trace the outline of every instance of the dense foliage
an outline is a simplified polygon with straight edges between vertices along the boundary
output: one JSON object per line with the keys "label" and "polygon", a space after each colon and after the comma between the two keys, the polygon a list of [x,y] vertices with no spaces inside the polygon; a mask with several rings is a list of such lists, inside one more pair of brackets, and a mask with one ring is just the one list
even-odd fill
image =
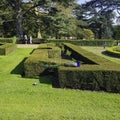
{"label": "dense foliage", "polygon": [[[29,36],[32,35],[33,37],[42,38],[50,37],[51,38],[63,38],[67,39],[68,38],[72,39],[77,38],[82,38],[89,39],[89,34],[92,35],[93,40],[95,38],[100,38],[98,39],[105,38],[110,39],[114,37],[118,39],[118,34],[114,28],[113,30],[113,24],[115,17],[119,18],[119,4],[120,4],[119,0],[115,0],[111,1],[107,0],[100,0],[102,1],[96,0],[90,0],[90,1],[85,3],[85,4],[80,5],[74,0],[65,0],[67,1],[59,0],[30,0],[26,2],[23,0],[1,0],[0,3],[0,36],[3,37],[9,37],[16,36],[23,39],[23,35],[26,34]],[[116,13],[117,10],[117,15]]]}

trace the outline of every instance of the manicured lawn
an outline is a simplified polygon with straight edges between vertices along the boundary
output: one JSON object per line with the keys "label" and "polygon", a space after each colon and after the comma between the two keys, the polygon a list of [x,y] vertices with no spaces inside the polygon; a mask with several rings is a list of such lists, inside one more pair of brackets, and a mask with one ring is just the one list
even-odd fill
{"label": "manicured lawn", "polygon": [[[22,62],[29,54],[33,49],[31,48],[23,48],[25,49],[20,48],[14,53],[10,55],[6,56],[0,56],[0,120],[120,120],[120,95],[118,94],[106,93],[102,92],[98,92],[82,91],[78,90],[62,89],[52,88],[52,86],[49,78],[32,79],[28,78],[22,78],[20,74],[23,71]],[[36,86],[31,85],[35,82],[39,84]]]}

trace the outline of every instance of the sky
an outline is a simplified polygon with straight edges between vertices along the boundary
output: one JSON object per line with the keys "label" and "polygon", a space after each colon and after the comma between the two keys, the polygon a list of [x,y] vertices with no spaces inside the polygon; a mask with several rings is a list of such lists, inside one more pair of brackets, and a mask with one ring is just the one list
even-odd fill
{"label": "sky", "polygon": [[[91,0],[75,0],[79,2],[76,3],[82,4],[80,3],[84,3]],[[24,0],[25,2],[30,0]]]}
{"label": "sky", "polygon": [[78,2],[77,3],[81,4],[87,2],[91,0],[77,0]]}

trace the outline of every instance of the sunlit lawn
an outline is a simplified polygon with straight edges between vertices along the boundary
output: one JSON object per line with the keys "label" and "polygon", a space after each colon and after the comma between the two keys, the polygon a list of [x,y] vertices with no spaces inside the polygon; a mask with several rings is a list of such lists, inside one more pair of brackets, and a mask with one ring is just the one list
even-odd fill
{"label": "sunlit lawn", "polygon": [[[20,74],[23,70],[23,63],[21,63],[29,54],[32,50],[31,48],[27,49],[29,48],[24,49],[20,48],[16,52],[11,54],[12,55],[4,56],[0,56],[0,120],[120,120],[120,95],[118,94],[106,93],[102,92],[98,92],[82,91],[78,90],[62,89],[52,88],[51,82],[49,82],[45,84],[44,81],[48,81],[51,79],[47,78],[34,79],[26,78],[22,78]],[[36,86],[31,85],[35,82],[39,84]]]}

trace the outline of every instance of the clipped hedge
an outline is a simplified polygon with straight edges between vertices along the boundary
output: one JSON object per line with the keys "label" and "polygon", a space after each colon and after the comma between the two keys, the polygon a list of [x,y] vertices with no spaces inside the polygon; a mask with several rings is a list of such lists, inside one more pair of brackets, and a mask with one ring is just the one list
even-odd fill
{"label": "clipped hedge", "polygon": [[37,48],[43,50],[41,49],[46,50],[47,50],[48,58],[61,58],[61,50],[58,46],[57,48],[56,45],[52,43],[48,43],[44,44],[39,44],[41,45]]}
{"label": "clipped hedge", "polygon": [[58,70],[58,74],[59,84],[61,88],[65,88],[80,89],[85,90],[100,91],[115,92],[120,93],[120,71],[109,70],[105,69],[107,70],[96,70],[98,69],[94,70],[94,69],[92,70],[93,67],[91,65],[91,69],[85,70],[81,68],[74,68],[68,67],[70,68],[63,67],[59,67]]}
{"label": "clipped hedge", "polygon": [[[81,66],[79,67],[59,67],[58,70],[58,80],[61,88],[71,88],[75,89],[92,90],[100,90],[110,92],[120,92],[120,65],[118,64],[105,59],[105,58],[98,56],[79,47],[75,45],[68,43],[64,43],[65,49],[66,49],[72,52],[73,55],[71,55],[81,61],[84,61],[85,64],[81,64]],[[87,60],[91,61],[94,63],[87,62]]]}
{"label": "clipped hedge", "polygon": [[0,46],[0,55],[7,55],[13,52],[17,49],[17,45],[15,44],[10,43],[6,43],[1,45]]}
{"label": "clipped hedge", "polygon": [[106,45],[109,46],[117,45],[117,40],[114,40],[102,39],[88,40],[72,40],[60,39],[56,39],[54,40],[48,39],[47,42],[52,43],[54,43],[59,44],[64,42],[73,44],[83,46],[103,46],[105,41],[106,41]]}
{"label": "clipped hedge", "polygon": [[112,46],[114,47],[107,48],[105,52],[109,55],[115,57],[120,58],[120,46]]}
{"label": "clipped hedge", "polygon": [[78,46],[74,45],[70,43],[63,43],[65,51],[69,50],[71,53],[71,55],[73,58],[83,62],[83,63],[90,64],[102,64],[100,63],[105,64],[109,61],[105,59],[101,59],[93,53],[85,50]]}
{"label": "clipped hedge", "polygon": [[5,43],[16,43],[17,38],[15,37],[11,37],[13,38],[0,38],[0,42]]}
{"label": "clipped hedge", "polygon": [[47,44],[42,44],[36,49],[33,52],[28,59],[24,62],[25,77],[32,77],[37,78],[42,75],[45,74],[47,75],[48,74],[52,71],[54,74],[54,80],[52,81],[53,85],[60,84],[58,85],[62,88],[83,89],[81,90],[95,90],[99,91],[116,92],[120,93],[120,69],[120,65],[116,63],[114,63],[102,57],[96,55],[83,49],[78,46],[68,43],[64,43],[65,49],[69,50],[72,54],[72,56],[80,60],[85,62],[79,67],[66,67],[62,65],[67,62],[69,61],[63,61],[62,59],[53,57],[54,58],[50,58],[49,56],[49,52],[48,51],[56,47],[52,43],[51,46]]}
{"label": "clipped hedge", "polygon": [[32,40],[33,44],[36,44],[45,43],[46,40],[44,39],[37,38],[33,38],[33,42]]}
{"label": "clipped hedge", "polygon": [[42,44],[35,50],[34,50],[32,54],[24,63],[25,77],[38,77],[43,74],[52,69],[57,67],[57,64],[60,64],[60,60],[61,52],[60,48],[52,46],[51,47],[46,44]]}

